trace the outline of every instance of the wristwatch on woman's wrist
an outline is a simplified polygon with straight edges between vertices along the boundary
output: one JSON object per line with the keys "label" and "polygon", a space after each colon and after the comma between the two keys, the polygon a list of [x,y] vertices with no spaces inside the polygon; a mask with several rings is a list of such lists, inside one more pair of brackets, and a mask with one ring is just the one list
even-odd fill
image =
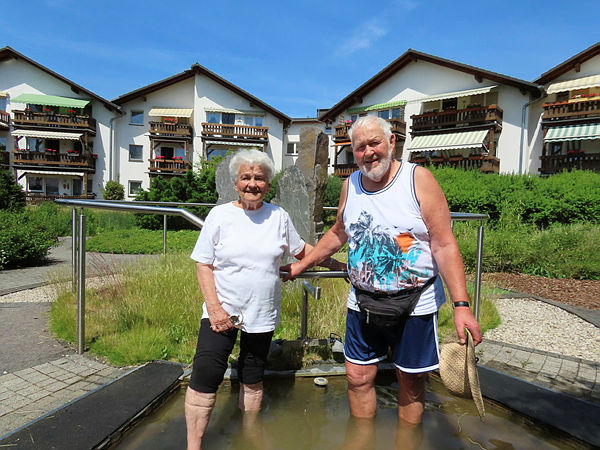
{"label": "wristwatch on woman's wrist", "polygon": [[469,307],[470,305],[468,301],[456,301],[452,303],[452,305],[453,309],[457,307]]}

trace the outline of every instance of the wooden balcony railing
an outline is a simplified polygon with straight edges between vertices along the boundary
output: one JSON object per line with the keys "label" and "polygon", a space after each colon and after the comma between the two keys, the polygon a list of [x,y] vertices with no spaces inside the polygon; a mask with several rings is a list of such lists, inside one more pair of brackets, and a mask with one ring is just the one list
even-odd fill
{"label": "wooden balcony railing", "polygon": [[0,166],[7,167],[9,166],[10,158],[10,152],[6,151],[0,151]]}
{"label": "wooden balcony railing", "polygon": [[56,114],[54,113],[12,110],[14,125],[32,125],[56,128],[67,128],[86,129],[95,133],[96,129],[96,120],[92,117],[84,115]]}
{"label": "wooden balcony railing", "polygon": [[52,201],[58,199],[83,199],[92,200],[96,198],[96,194],[92,193],[77,195],[64,195],[52,194],[40,193],[26,192],[26,201],[33,203],[38,203],[46,201]]}
{"label": "wooden balcony railing", "polygon": [[162,136],[168,136],[187,137],[191,138],[193,135],[193,127],[188,124],[169,123],[150,121],[150,128],[149,132],[152,134],[156,134]]}
{"label": "wooden balcony railing", "polygon": [[600,173],[600,153],[579,153],[581,154],[565,155],[553,155],[541,156],[541,167],[539,170],[540,174],[549,175],[559,173],[565,170],[569,171],[574,169],[585,170],[589,170]]}
{"label": "wooden balcony railing", "polygon": [[8,129],[8,128],[10,124],[10,114],[2,110],[0,110],[0,127],[3,128]]}
{"label": "wooden balcony railing", "polygon": [[542,118],[543,121],[561,120],[568,119],[573,119],[589,117],[600,117],[600,96],[593,99],[576,99],[568,101],[551,103],[543,105],[544,111]]}
{"label": "wooden balcony railing", "polygon": [[179,159],[166,159],[156,158],[154,159],[149,159],[150,164],[149,169],[151,175],[156,175],[160,174],[171,175],[182,174],[186,172],[191,169],[191,164],[187,161]]}
{"label": "wooden balcony railing", "polygon": [[334,170],[334,175],[343,178],[345,178],[351,175],[354,171],[358,170],[358,166],[355,164],[336,164],[333,166]]}
{"label": "wooden balcony railing", "polygon": [[[349,140],[348,133],[349,129],[352,125],[351,121],[343,124],[335,126],[334,140],[336,141]],[[393,119],[387,119],[390,123],[392,127],[392,132],[396,134],[406,135],[406,123],[400,119],[395,118]]]}
{"label": "wooden balcony railing", "polygon": [[412,122],[412,132],[430,130],[441,128],[465,127],[490,123],[502,123],[503,115],[503,110],[496,105],[474,107],[458,110],[452,110],[414,115],[411,116]]}
{"label": "wooden balcony railing", "polygon": [[478,170],[484,172],[495,173],[499,173],[499,159],[495,157],[485,156],[470,156],[466,157],[460,156],[438,157],[424,157],[416,155],[411,155],[410,162],[416,163],[422,165],[428,165],[450,167],[465,170]]}
{"label": "wooden balcony railing", "polygon": [[81,168],[91,170],[95,170],[96,159],[95,155],[88,154],[49,152],[17,151],[13,151],[13,165],[27,165],[46,166],[55,168],[60,166]]}
{"label": "wooden balcony railing", "polygon": [[202,123],[202,136],[211,137],[234,138],[268,140],[268,127],[262,127],[243,125],[217,124],[211,123]]}

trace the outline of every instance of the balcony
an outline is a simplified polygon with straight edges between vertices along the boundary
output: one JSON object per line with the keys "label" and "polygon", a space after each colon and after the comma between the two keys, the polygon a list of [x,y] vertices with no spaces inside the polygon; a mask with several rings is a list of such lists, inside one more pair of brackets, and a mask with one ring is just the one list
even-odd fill
{"label": "balcony", "polygon": [[541,168],[538,169],[541,175],[549,175],[559,173],[565,170],[569,171],[574,169],[583,170],[589,170],[600,173],[600,153],[576,153],[578,154],[564,155],[554,155],[540,156],[541,163]]}
{"label": "balcony", "polygon": [[56,128],[82,129],[95,134],[96,130],[96,120],[90,116],[82,115],[61,114],[50,112],[41,112],[12,110],[13,125],[21,125]]}
{"label": "balcony", "polygon": [[231,141],[234,140],[246,140],[259,142],[265,145],[268,141],[268,127],[261,127],[245,125],[218,124],[214,123],[202,123],[202,136],[205,138],[214,138]]}
{"label": "balcony", "polygon": [[413,152],[410,157],[410,162],[422,165],[432,165],[438,167],[450,167],[465,170],[478,170],[487,173],[499,173],[499,159],[493,156],[475,155],[464,157],[460,155],[429,157],[423,156]]}
{"label": "balcony", "polygon": [[503,114],[503,110],[496,105],[482,106],[471,107],[459,110],[450,110],[439,112],[433,112],[416,115],[411,115],[412,123],[411,132],[417,132],[435,130],[445,128],[462,128],[485,125],[498,124],[502,124]]}
{"label": "balcony", "polygon": [[9,167],[10,159],[10,153],[6,151],[0,151],[0,167],[7,168]]}
{"label": "balcony", "polygon": [[149,168],[150,176],[155,176],[160,175],[167,176],[180,175],[184,175],[187,171],[191,169],[191,165],[189,162],[182,159],[174,159],[154,158],[149,160],[150,164]]}
{"label": "balcony", "polygon": [[156,136],[165,137],[192,138],[193,134],[193,127],[188,124],[182,124],[174,122],[172,123],[166,122],[162,122],[150,121],[150,129],[149,131],[151,135]]}
{"label": "balcony", "polygon": [[44,167],[52,169],[59,167],[64,167],[80,169],[85,169],[92,172],[95,172],[96,155],[73,153],[47,152],[23,151],[13,151],[13,166],[33,166]]}
{"label": "balcony", "polygon": [[8,130],[10,125],[10,114],[4,111],[0,110],[0,130]]}
{"label": "balcony", "polygon": [[567,101],[558,102],[543,104],[544,111],[542,117],[543,122],[547,125],[547,122],[572,119],[590,118],[591,117],[600,118],[600,97],[596,97],[592,99],[586,98],[574,99]]}
{"label": "balcony", "polygon": [[[337,142],[349,141],[348,131],[352,125],[352,122],[347,122],[340,125],[335,126],[334,141]],[[387,119],[390,123],[392,127],[392,133],[401,135],[406,137],[406,123],[400,119],[395,118],[393,119]]]}
{"label": "balcony", "polygon": [[53,201],[57,199],[78,199],[91,200],[95,199],[96,195],[95,193],[91,193],[79,195],[64,195],[52,194],[40,193],[26,192],[26,201],[33,203],[39,203],[47,201]]}
{"label": "balcony", "polygon": [[358,166],[355,164],[335,164],[334,166],[333,164],[334,171],[334,175],[341,178],[346,178],[351,175],[354,171],[358,170]]}

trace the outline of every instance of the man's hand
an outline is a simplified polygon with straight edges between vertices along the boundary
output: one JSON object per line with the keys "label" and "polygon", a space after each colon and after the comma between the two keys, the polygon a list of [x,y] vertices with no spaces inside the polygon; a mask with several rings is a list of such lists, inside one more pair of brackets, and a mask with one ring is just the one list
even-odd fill
{"label": "man's hand", "polygon": [[476,347],[482,340],[482,335],[480,327],[470,308],[465,306],[466,307],[456,307],[454,310],[454,322],[460,344],[465,344],[466,342],[465,328],[469,330],[473,338],[474,344]]}

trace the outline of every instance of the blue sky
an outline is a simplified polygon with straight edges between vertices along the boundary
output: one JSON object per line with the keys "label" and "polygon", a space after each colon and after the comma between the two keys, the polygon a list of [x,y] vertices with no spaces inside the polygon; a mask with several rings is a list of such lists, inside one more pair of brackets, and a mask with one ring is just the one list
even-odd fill
{"label": "blue sky", "polygon": [[409,48],[530,81],[544,72],[600,40],[600,0],[584,0],[535,2],[530,0],[478,1],[414,0],[364,1],[216,0],[136,1],[32,0],[9,3],[0,32],[0,47],[7,45],[103,97],[109,99],[183,71],[196,62],[292,117],[315,117],[317,108],[330,107],[398,57]]}

